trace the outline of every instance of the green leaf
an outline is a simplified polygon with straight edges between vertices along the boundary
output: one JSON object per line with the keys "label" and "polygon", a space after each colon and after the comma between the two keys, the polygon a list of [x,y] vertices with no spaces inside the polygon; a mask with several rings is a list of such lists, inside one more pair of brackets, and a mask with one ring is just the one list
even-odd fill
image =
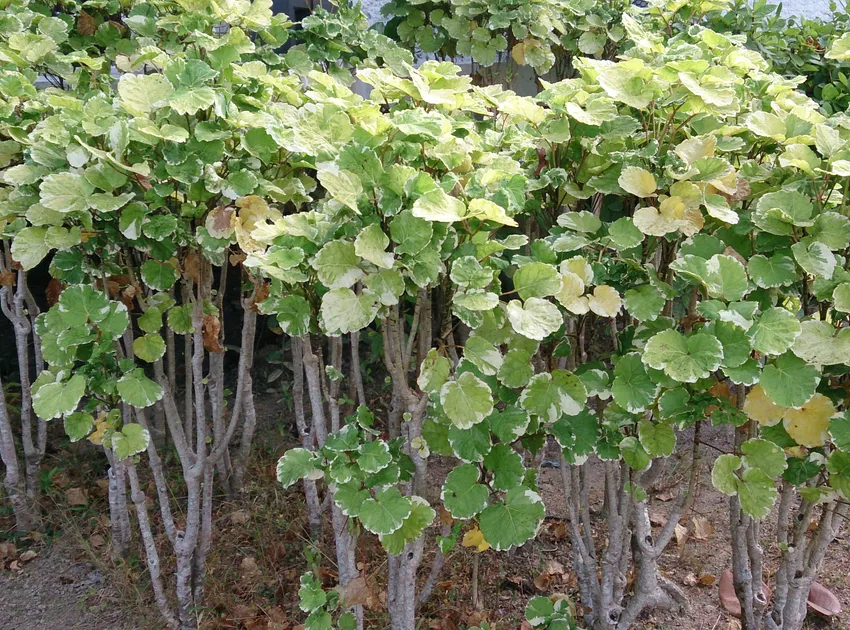
{"label": "green leaf", "polygon": [[400,528],[391,534],[380,536],[380,540],[385,550],[391,554],[401,554],[406,544],[411,543],[420,538],[426,528],[430,526],[436,516],[436,512],[425,499],[417,496],[411,497],[412,509],[410,514],[403,522]]}
{"label": "green leaf", "polygon": [[850,282],[844,282],[844,283],[837,285],[834,290],[832,296],[834,309],[841,312],[850,313]]}
{"label": "green leaf", "polygon": [[774,478],[780,476],[786,469],[787,465],[784,451],[774,443],[770,441],[761,439],[751,439],[744,442],[741,447],[744,463],[749,468],[756,468],[762,471],[770,477]]}
{"label": "green leaf", "polygon": [[376,493],[374,498],[367,498],[360,507],[359,518],[364,527],[373,534],[382,535],[391,534],[400,528],[405,520],[411,513],[413,508],[411,499],[402,495],[396,488],[391,487]]}
{"label": "green leaf", "polygon": [[147,334],[137,338],[133,342],[133,349],[135,354],[145,362],[152,363],[160,359],[164,356],[166,349],[165,341],[159,334]]}
{"label": "green leaf", "polygon": [[666,302],[664,297],[659,290],[650,284],[646,284],[633,289],[627,290],[624,295],[624,299],[625,307],[631,315],[640,321],[654,321],[661,312]]}
{"label": "green leaf", "polygon": [[498,373],[498,379],[505,386],[511,388],[525,387],[535,372],[531,360],[533,356],[524,350],[518,349],[511,349],[505,355],[501,367]]}
{"label": "green leaf", "polygon": [[409,210],[404,210],[390,222],[390,238],[396,243],[395,252],[400,255],[404,254],[415,255],[419,253],[430,243],[433,233],[433,227],[429,222],[414,216]]}
{"label": "green leaf", "polygon": [[484,420],[493,411],[493,399],[489,386],[470,372],[464,372],[456,380],[445,382],[440,391],[440,401],[446,415],[458,429],[468,429]]}
{"label": "green leaf", "polygon": [[521,545],[535,536],[545,515],[545,509],[542,500],[537,493],[524,486],[517,486],[506,493],[504,501],[486,508],[479,516],[479,525],[485,540],[497,551],[502,551]]}
{"label": "green leaf", "polygon": [[147,449],[150,439],[150,433],[139,424],[131,423],[123,426],[121,430],[114,433],[111,439],[111,445],[117,460],[122,460],[142,452]]}
{"label": "green leaf", "polygon": [[614,372],[614,378],[611,388],[612,395],[616,403],[631,413],[640,413],[653,404],[658,393],[658,386],[648,375],[641,360],[640,353],[630,353],[618,359]]}
{"label": "green leaf", "polygon": [[483,461],[485,468],[492,472],[493,476],[491,486],[496,490],[508,490],[518,485],[522,482],[525,472],[521,455],[515,451],[507,444],[496,444],[485,457]]}
{"label": "green leaf", "polygon": [[742,465],[742,461],[740,457],[730,454],[721,454],[715,461],[712,471],[712,482],[715,488],[728,496],[734,496],[738,490],[738,477],[734,474]]}
{"label": "green leaf", "polygon": [[748,263],[748,272],[754,283],[761,288],[774,288],[793,284],[796,278],[796,267],[793,259],[783,254],[775,253],[769,258],[760,254],[751,257]]}
{"label": "green leaf", "polygon": [[377,473],[387,467],[392,461],[392,457],[387,443],[381,440],[374,440],[361,445],[358,450],[359,452],[357,459],[358,466],[365,472],[371,474]]}
{"label": "green leaf", "polygon": [[752,327],[749,332],[754,348],[760,352],[771,355],[779,355],[787,351],[794,343],[801,331],[801,325],[795,316],[784,308],[772,307],[765,311]]}
{"label": "green leaf", "polygon": [[64,421],[64,427],[66,433],[72,442],[78,441],[88,436],[94,426],[94,419],[92,415],[84,412],[74,412],[65,416]]}
{"label": "green leaf", "polygon": [[850,412],[845,411],[843,415],[838,417],[832,418],[829,425],[829,433],[835,446],[843,451],[850,451]]}
{"label": "green leaf", "polygon": [[511,325],[516,332],[530,339],[541,341],[551,334],[559,330],[563,323],[563,316],[556,306],[544,299],[533,297],[526,300],[524,304],[518,300],[513,300],[508,303],[506,310]]}
{"label": "green leaf", "polygon": [[168,311],[167,320],[168,325],[175,334],[190,334],[194,332],[194,327],[192,322],[191,305],[174,306]]}
{"label": "green leaf", "polygon": [[311,573],[304,573],[300,579],[300,587],[298,592],[299,598],[299,606],[303,612],[311,613],[324,607],[327,602],[327,595],[322,586],[321,582]]}
{"label": "green leaf", "polygon": [[33,388],[32,406],[37,416],[43,420],[50,420],[66,414],[72,413],[76,408],[85,392],[87,382],[84,376],[78,374],[70,377],[67,381],[59,380],[42,384],[37,389]]}
{"label": "green leaf", "polygon": [[504,443],[509,444],[522,437],[526,432],[530,423],[530,419],[529,415],[525,410],[515,406],[511,405],[502,410],[495,410],[488,418],[490,429],[495,436]]}
{"label": "green leaf", "polygon": [[636,471],[641,471],[645,470],[650,466],[652,459],[638,439],[633,436],[629,436],[620,441],[619,448],[623,459],[629,467]]}
{"label": "green leaf", "polygon": [[820,373],[817,369],[791,353],[786,352],[764,368],[759,382],[767,396],[777,405],[781,407],[800,407],[811,399],[820,381]]}
{"label": "green leaf", "polygon": [[149,260],[142,264],[141,270],[142,279],[150,288],[161,291],[166,291],[170,289],[178,279],[179,275],[177,270],[173,266],[153,260]]}
{"label": "green leaf", "polygon": [[670,425],[662,423],[653,423],[647,420],[641,420],[638,425],[639,437],[641,443],[645,449],[651,456],[656,457],[661,456],[668,457],[673,453],[676,443],[676,437],[673,429]]}
{"label": "green leaf", "polygon": [[161,387],[155,382],[146,377],[142,369],[138,368],[127,373],[118,380],[116,385],[118,393],[122,400],[133,407],[142,408],[149,407],[162,398],[163,391]]}
{"label": "green leaf", "polygon": [[686,337],[671,328],[655,335],[647,342],[642,359],[645,364],[655,369],[662,370],[670,377],[679,382],[693,383],[702,378],[706,378],[721,365],[723,357],[723,347],[716,337],[703,333],[696,333]]}
{"label": "green leaf", "polygon": [[441,498],[446,509],[451,513],[453,518],[464,520],[474,517],[478,514],[487,506],[489,495],[487,487],[482,484],[478,483],[480,475],[478,466],[474,464],[463,464],[450,471],[442,487]]}
{"label": "green leaf", "polygon": [[741,478],[737,483],[737,491],[742,511],[756,519],[762,519],[770,513],[777,495],[777,491],[773,480],[764,472],[757,468],[748,468],[743,471]]}
{"label": "green leaf", "polygon": [[558,292],[561,286],[561,278],[555,266],[540,262],[532,262],[519,267],[515,273],[513,279],[515,289],[523,300],[533,297],[541,298],[550,296]]}

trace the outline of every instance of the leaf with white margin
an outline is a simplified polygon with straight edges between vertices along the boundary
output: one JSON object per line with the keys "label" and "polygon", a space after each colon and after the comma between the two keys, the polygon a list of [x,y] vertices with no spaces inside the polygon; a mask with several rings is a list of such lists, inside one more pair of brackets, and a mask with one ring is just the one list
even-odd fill
{"label": "leaf with white margin", "polygon": [[833,308],[838,311],[850,313],[850,282],[845,282],[835,287],[832,295],[833,301]]}
{"label": "leaf with white margin", "polygon": [[358,200],[363,193],[362,183],[357,175],[344,169],[338,169],[334,164],[332,167],[327,169],[319,168],[317,175],[319,181],[322,185],[334,199],[351,209],[357,214],[361,214],[358,207]]}
{"label": "leaf with white margin", "polygon": [[658,393],[658,385],[650,378],[645,369],[639,353],[629,353],[619,358],[614,369],[614,379],[610,390],[616,403],[631,413],[641,413],[653,404]]}
{"label": "leaf with white margin", "polygon": [[[87,381],[84,376],[77,374],[65,381],[60,378],[54,381],[44,382],[37,387],[33,384],[32,400],[33,410],[41,420],[50,420],[74,412],[85,392]],[[47,374],[51,378],[56,378],[48,372],[43,372],[42,375]]]}
{"label": "leaf with white margin", "polygon": [[737,482],[737,492],[742,510],[747,514],[757,519],[763,518],[769,514],[775,502],[777,492],[774,481],[759,468],[749,468],[744,470],[741,477]]}
{"label": "leaf with white margin", "polygon": [[147,449],[150,439],[150,433],[140,425],[135,423],[124,424],[121,430],[114,433],[111,439],[111,446],[116,458],[122,460],[145,451]]}
{"label": "leaf with white margin", "polygon": [[397,531],[402,525],[405,519],[411,514],[413,507],[411,499],[402,495],[396,488],[391,487],[376,493],[374,498],[368,498],[361,504],[358,517],[364,528],[376,535],[386,535]]}
{"label": "leaf with white margin", "polygon": [[294,448],[286,451],[279,460],[276,467],[276,472],[277,480],[282,484],[284,488],[288,488],[298,481],[305,478],[314,479],[319,479],[323,476],[323,472],[318,467],[319,460],[317,454],[304,448]]}
{"label": "leaf with white margin", "polygon": [[489,491],[485,485],[479,483],[480,474],[478,466],[474,464],[464,464],[449,471],[441,491],[441,498],[445,507],[455,519],[464,520],[474,517],[487,507]]}
{"label": "leaf with white margin", "polygon": [[371,323],[377,313],[378,307],[377,297],[372,291],[364,290],[359,296],[349,288],[338,288],[330,291],[323,296],[320,311],[320,317],[322,325],[327,333],[331,335],[345,334],[363,329]]}
{"label": "leaf with white margin", "polygon": [[736,455],[730,454],[721,454],[715,461],[712,470],[712,483],[717,490],[728,496],[733,496],[737,494],[739,478],[733,473],[742,467],[742,459]]}
{"label": "leaf with white margin", "polygon": [[447,380],[450,374],[451,364],[447,358],[439,354],[437,350],[433,348],[429,350],[420,367],[420,372],[417,380],[417,384],[422,391],[432,394],[439,392],[443,385]]}
{"label": "leaf with white margin", "polygon": [[775,253],[769,258],[760,254],[755,255],[750,258],[747,265],[748,272],[754,283],[761,288],[776,288],[793,284],[796,278],[796,268],[794,260],[790,257],[779,253]]}
{"label": "leaf with white margin", "polygon": [[545,508],[542,500],[538,494],[525,486],[517,486],[506,493],[504,501],[488,507],[480,514],[478,519],[481,531],[486,541],[497,551],[502,551],[519,546],[536,536],[545,515]]}
{"label": "leaf with white margin", "polygon": [[521,407],[530,413],[548,421],[554,422],[563,415],[575,416],[582,411],[587,397],[586,390],[578,377],[565,370],[556,370],[551,373],[543,373],[533,376],[520,396],[519,400]]}
{"label": "leaf with white margin", "polygon": [[448,194],[438,187],[415,200],[412,210],[413,216],[427,221],[453,223],[466,218],[467,209],[463,201]]}
{"label": "leaf with white margin", "polygon": [[780,355],[790,349],[801,332],[801,325],[795,316],[784,308],[772,307],[765,311],[749,330],[748,334],[753,342],[753,347],[760,352],[770,355]]}
{"label": "leaf with white margin", "polygon": [[356,255],[372,263],[381,268],[388,269],[393,267],[394,259],[393,254],[386,251],[390,241],[388,236],[381,230],[380,226],[376,224],[372,224],[363,229],[356,238],[354,244]]}
{"label": "leaf with white margin", "polygon": [[149,407],[162,398],[163,391],[160,385],[147,377],[141,368],[137,368],[121,377],[117,382],[116,386],[122,401],[134,407],[141,408]]}
{"label": "leaf with white margin", "polygon": [[470,201],[468,211],[468,217],[472,217],[514,227],[518,227],[518,223],[508,215],[503,207],[491,201],[484,199],[474,199]]}
{"label": "leaf with white margin", "polygon": [[819,370],[787,351],[775,360],[774,363],[764,366],[760,380],[760,384],[765,393],[772,402],[781,407],[800,407],[810,400],[820,382],[821,376]]}
{"label": "leaf with white margin", "polygon": [[514,331],[530,339],[541,341],[551,334],[559,330],[563,324],[563,316],[556,306],[544,299],[532,297],[526,300],[524,304],[518,300],[513,300],[509,302],[506,309],[508,318]]}
{"label": "leaf with white margin", "polygon": [[40,203],[45,207],[61,213],[82,212],[89,206],[89,196],[94,192],[94,188],[83,175],[67,172],[62,172],[49,175],[43,179],[40,185]]}
{"label": "leaf with white margin", "polygon": [[828,280],[832,277],[837,263],[835,256],[823,242],[807,239],[804,240],[792,245],[791,249],[798,264],[808,273],[814,276]]}
{"label": "leaf with white margin", "polygon": [[445,382],[440,391],[440,401],[444,412],[454,425],[461,429],[467,429],[483,421],[493,411],[493,400],[491,391],[487,384],[470,372],[464,372],[456,380]]}
{"label": "leaf with white margin", "polygon": [[716,337],[703,333],[696,333],[686,337],[671,328],[658,333],[649,339],[645,347],[642,359],[645,364],[655,369],[663,370],[668,376],[679,382],[692,383],[708,376],[721,365],[723,357],[723,347]]}
{"label": "leaf with white margin", "polygon": [[335,289],[349,287],[353,285],[365,275],[359,267],[360,258],[356,253],[354,244],[344,241],[337,240],[326,243],[317,253],[312,262],[312,266],[317,272],[319,280],[330,289]]}
{"label": "leaf with white margin", "polygon": [[464,347],[464,358],[469,361],[479,369],[484,375],[493,376],[497,374],[503,363],[504,359],[501,353],[492,343],[481,337],[473,335],[467,341]]}
{"label": "leaf with white margin", "polygon": [[850,328],[844,327],[837,330],[828,322],[816,320],[808,320],[801,323],[801,333],[796,339],[791,349],[799,357],[808,363],[816,366],[846,364],[850,364]]}
{"label": "leaf with white margin", "polygon": [[[411,503],[412,507],[411,512],[395,532],[379,536],[380,541],[385,550],[391,554],[401,554],[407,544],[413,542],[422,536],[426,528],[430,526],[436,517],[436,512],[423,497],[411,496]],[[338,624],[341,629],[343,626]]]}
{"label": "leaf with white margin", "polygon": [[30,226],[22,229],[15,235],[12,243],[11,252],[13,259],[20,264],[23,271],[28,271],[36,267],[50,252],[50,248],[46,241],[47,228]]}

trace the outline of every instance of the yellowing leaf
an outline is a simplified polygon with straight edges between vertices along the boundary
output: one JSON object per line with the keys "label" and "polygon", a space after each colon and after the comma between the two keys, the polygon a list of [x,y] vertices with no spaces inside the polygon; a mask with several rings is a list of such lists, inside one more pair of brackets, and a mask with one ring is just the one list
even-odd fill
{"label": "yellowing leaf", "polygon": [[631,194],[641,198],[652,196],[657,189],[657,184],[653,175],[648,171],[639,167],[626,167],[622,172],[618,180],[620,187]]}
{"label": "yellowing leaf", "polygon": [[100,412],[96,420],[95,429],[87,438],[90,442],[98,446],[102,445],[105,432],[111,428],[109,423],[107,414],[104,412]]}
{"label": "yellowing leaf", "polygon": [[590,310],[602,317],[615,317],[620,312],[622,305],[622,300],[617,290],[610,286],[606,285],[601,285],[594,288],[593,295],[589,297],[588,301]]}
{"label": "yellowing leaf", "polygon": [[468,216],[475,217],[514,227],[518,226],[518,223],[512,218],[507,215],[505,209],[491,201],[483,199],[474,199],[470,201],[468,208]]}
{"label": "yellowing leaf", "polygon": [[560,266],[561,273],[571,272],[579,277],[582,282],[586,285],[590,284],[593,279],[593,270],[584,257],[578,256],[579,257],[574,257],[562,262]]}
{"label": "yellowing leaf", "polygon": [[790,409],[786,410],[783,418],[786,431],[800,445],[810,447],[818,447],[823,446],[828,434],[829,421],[836,414],[836,410],[829,398],[821,394],[817,393],[799,409]]}
{"label": "yellowing leaf", "polygon": [[231,219],[231,224],[235,232],[238,244],[245,253],[257,253],[265,250],[265,246],[257,240],[254,234],[255,230],[267,224],[268,219],[273,221],[281,219],[279,212],[269,208],[268,204],[260,197],[255,195],[250,195],[237,200],[236,204],[239,209],[238,213],[234,214]]}
{"label": "yellowing leaf", "polygon": [[651,207],[640,208],[634,213],[633,220],[636,227],[644,234],[655,236],[662,236],[675,231],[680,231],[687,236],[691,236],[699,231],[704,225],[704,218],[700,210],[687,207],[685,200],[677,196],[663,198],[658,209]]}
{"label": "yellowing leaf", "polygon": [[462,540],[462,545],[465,547],[474,547],[478,553],[486,551],[490,548],[490,544],[485,540],[481,531],[479,528],[476,527],[466,532]]}
{"label": "yellowing leaf", "polygon": [[776,424],[782,419],[785,409],[776,405],[768,398],[761,385],[756,385],[746,396],[742,409],[747,416],[762,425],[768,426],[772,426]]}
{"label": "yellowing leaf", "polygon": [[587,298],[582,297],[585,289],[584,281],[576,274],[570,271],[566,271],[561,274],[562,284],[560,291],[555,296],[558,301],[569,311],[576,314],[583,314],[587,313],[590,307]]}

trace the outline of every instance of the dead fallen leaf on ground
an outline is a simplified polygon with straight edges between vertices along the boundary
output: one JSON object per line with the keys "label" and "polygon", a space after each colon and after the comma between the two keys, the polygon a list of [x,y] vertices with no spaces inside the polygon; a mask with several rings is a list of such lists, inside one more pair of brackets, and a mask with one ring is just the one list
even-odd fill
{"label": "dead fallen leaf on ground", "polygon": [[705,517],[697,516],[692,519],[694,528],[693,533],[693,537],[698,540],[704,541],[709,539],[714,532],[714,527]]}
{"label": "dead fallen leaf on ground", "polygon": [[88,504],[88,500],[83,489],[78,487],[70,488],[65,491],[65,495],[68,505],[73,506],[84,506]]}

